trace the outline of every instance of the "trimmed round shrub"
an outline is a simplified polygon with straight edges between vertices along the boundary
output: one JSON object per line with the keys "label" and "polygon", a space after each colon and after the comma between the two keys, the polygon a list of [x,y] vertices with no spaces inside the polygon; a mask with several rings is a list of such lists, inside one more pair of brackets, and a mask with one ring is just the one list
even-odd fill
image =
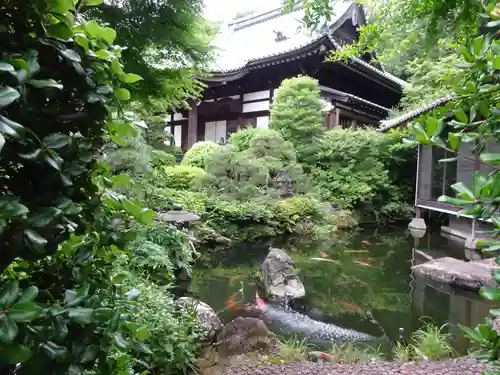
{"label": "trimmed round shrub", "polygon": [[239,129],[228,138],[228,143],[236,147],[241,151],[249,149],[251,140],[255,137],[257,133],[262,130],[261,128],[250,127],[243,129]]}
{"label": "trimmed round shrub", "polygon": [[202,141],[194,144],[185,154],[181,163],[181,165],[203,168],[205,168],[206,161],[220,146],[216,143],[209,141]]}
{"label": "trimmed round shrub", "polygon": [[153,150],[151,154],[152,154],[152,163],[154,167],[167,166],[175,166],[176,160],[175,156],[167,152],[160,150]]}
{"label": "trimmed round shrub", "polygon": [[279,229],[286,232],[294,232],[298,224],[307,218],[314,219],[318,217],[320,209],[320,205],[317,200],[306,196],[295,196],[278,201],[273,208],[275,219],[279,226]]}
{"label": "trimmed round shrub", "polygon": [[203,169],[196,167],[188,166],[184,166],[180,165],[182,166],[166,167],[162,168],[164,173],[163,174],[163,185],[168,188],[182,190],[187,190],[192,188],[205,177],[206,173]]}

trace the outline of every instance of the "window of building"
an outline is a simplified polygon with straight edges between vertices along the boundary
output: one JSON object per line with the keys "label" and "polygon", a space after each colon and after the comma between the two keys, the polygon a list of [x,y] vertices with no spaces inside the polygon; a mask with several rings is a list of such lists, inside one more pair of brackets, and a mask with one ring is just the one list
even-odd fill
{"label": "window of building", "polygon": [[218,143],[225,142],[227,134],[227,123],[226,119],[221,121],[213,121],[205,123],[205,138],[204,136],[205,141],[210,141]]}
{"label": "window of building", "polygon": [[269,116],[260,116],[262,117],[257,117],[256,122],[256,127],[259,128],[269,128]]}

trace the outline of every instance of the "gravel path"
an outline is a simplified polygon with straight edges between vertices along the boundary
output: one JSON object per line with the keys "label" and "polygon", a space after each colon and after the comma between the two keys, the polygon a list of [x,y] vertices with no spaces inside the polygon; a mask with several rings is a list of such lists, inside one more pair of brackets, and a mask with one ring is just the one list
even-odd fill
{"label": "gravel path", "polygon": [[298,362],[293,364],[273,365],[231,365],[223,369],[220,375],[397,375],[401,374],[408,375],[412,374],[419,375],[480,375],[485,366],[469,358],[460,358],[460,359],[435,362],[423,362],[402,364],[394,362],[372,362],[356,364],[340,364],[309,362]]}

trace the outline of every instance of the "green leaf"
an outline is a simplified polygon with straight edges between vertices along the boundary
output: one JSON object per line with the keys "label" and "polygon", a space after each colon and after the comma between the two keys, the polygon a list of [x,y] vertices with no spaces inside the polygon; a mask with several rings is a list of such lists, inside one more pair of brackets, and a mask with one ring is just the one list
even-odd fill
{"label": "green leaf", "polygon": [[126,174],[127,173],[122,173],[122,174],[115,176],[112,177],[112,180],[113,186],[126,186],[130,185],[131,181],[130,175]]}
{"label": "green leaf", "polygon": [[116,59],[111,62],[111,66],[113,73],[117,75],[118,76],[124,75],[123,70],[118,60]]}
{"label": "green leaf", "polygon": [[7,202],[0,213],[0,217],[6,218],[8,219],[13,217],[20,216],[24,215],[29,212],[28,208],[25,206],[17,202],[13,201],[11,202]]}
{"label": "green leaf", "polygon": [[0,88],[0,108],[9,105],[20,97],[20,95],[18,91],[8,86]]}
{"label": "green leaf", "polygon": [[37,287],[35,286],[31,286],[23,290],[20,296],[17,300],[16,303],[20,303],[31,302],[37,298],[39,291]]}
{"label": "green leaf", "polygon": [[87,345],[83,351],[82,352],[78,359],[79,363],[86,363],[93,362],[97,356],[100,351],[100,347],[97,345]]}
{"label": "green leaf", "polygon": [[58,361],[62,361],[66,358],[68,354],[68,350],[64,347],[57,344],[51,341],[50,341],[41,345],[42,348],[50,359]]}
{"label": "green leaf", "polygon": [[42,88],[40,89],[47,88],[55,88],[61,90],[63,89],[63,85],[59,84],[55,80],[51,79],[46,79],[44,80],[31,80],[27,83],[29,84],[36,88]]}
{"label": "green leaf", "polygon": [[85,7],[86,6],[97,6],[103,4],[104,0],[84,0]]}
{"label": "green leaf", "polygon": [[42,142],[44,147],[52,149],[56,149],[61,148],[69,144],[71,139],[70,137],[64,134],[58,133],[54,133],[45,137]]}
{"label": "green leaf", "polygon": [[68,310],[69,314],[69,318],[73,321],[79,324],[90,324],[92,321],[93,313],[94,309],[90,308],[69,308]]}
{"label": "green leaf", "polygon": [[6,308],[10,307],[17,297],[19,292],[19,285],[18,281],[12,280],[14,281],[9,281],[4,284],[0,290],[0,308]]}
{"label": "green leaf", "polygon": [[133,301],[137,299],[140,295],[140,291],[137,289],[132,289],[125,293],[125,296],[126,300]]}
{"label": "green leaf", "polygon": [[470,201],[475,200],[475,197],[473,192],[462,182],[458,182],[450,186],[454,191],[458,193],[458,195],[462,198]]}
{"label": "green leaf", "polygon": [[61,55],[62,55],[69,60],[73,61],[74,62],[79,63],[81,62],[81,58],[79,54],[75,51],[71,49],[60,50]]}
{"label": "green leaf", "polygon": [[120,136],[112,135],[111,134],[110,138],[113,142],[122,147],[127,145],[128,143],[126,139]]}
{"label": "green leaf", "polygon": [[27,243],[30,248],[36,251],[44,250],[43,249],[46,244],[47,244],[47,240],[44,238],[39,234],[33,230],[31,229],[27,229],[24,231],[24,235]]}
{"label": "green leaf", "polygon": [[81,33],[78,33],[73,36],[73,37],[76,43],[86,52],[90,51],[89,50],[89,43],[87,38],[85,34]]}
{"label": "green leaf", "polygon": [[0,71],[5,72],[7,72],[11,73],[15,72],[15,71],[14,67],[10,64],[2,62],[0,62]]}
{"label": "green leaf", "polygon": [[59,216],[62,212],[61,210],[55,207],[43,207],[32,213],[28,217],[28,221],[32,226],[40,228],[40,227],[44,227],[48,225]]}
{"label": "green leaf", "polygon": [[500,70],[500,55],[496,55],[498,56],[494,56],[492,64],[493,68],[497,70]]}
{"label": "green leaf", "polygon": [[490,288],[484,287],[480,289],[479,294],[484,298],[488,300],[496,301],[500,301],[500,289],[494,288]]}
{"label": "green leaf", "polygon": [[478,342],[482,342],[483,341],[483,337],[481,335],[478,331],[468,327],[458,324],[458,326],[468,337],[474,341]]}
{"label": "green leaf", "polygon": [[138,340],[143,340],[147,338],[149,333],[149,329],[147,325],[143,326],[136,331],[135,336]]}
{"label": "green leaf", "polygon": [[134,83],[138,81],[139,81],[144,79],[140,76],[136,74],[131,73],[127,73],[124,78],[124,82],[129,83]]}
{"label": "green leaf", "polygon": [[479,56],[481,52],[484,39],[484,36],[482,35],[480,36],[475,38],[473,43],[474,49],[474,54],[477,56]]}
{"label": "green leaf", "polygon": [[108,61],[112,59],[112,56],[109,51],[105,49],[101,49],[95,53],[96,54],[94,55],[100,59],[104,60],[108,60]]}
{"label": "green leaf", "polygon": [[489,164],[500,164],[500,153],[481,153],[480,156],[480,160],[482,163]]}
{"label": "green leaf", "polygon": [[70,39],[73,35],[73,31],[63,22],[59,22],[59,23],[51,25],[48,28],[48,35],[51,37],[66,40]]}
{"label": "green leaf", "polygon": [[47,163],[53,168],[59,171],[60,171],[63,160],[56,154],[52,154],[50,155],[45,155],[44,158]]}
{"label": "green leaf", "polygon": [[126,350],[130,349],[131,348],[131,344],[130,341],[129,341],[123,337],[121,333],[116,333],[114,336],[114,341],[116,345],[119,349]]}
{"label": "green leaf", "polygon": [[14,365],[20,363],[26,362],[30,358],[32,354],[29,348],[25,347],[21,345],[4,345],[0,350],[0,363]]}
{"label": "green leaf", "polygon": [[121,88],[120,88],[116,90],[115,93],[116,98],[122,101],[126,101],[130,99],[131,97],[130,93],[127,89]]}
{"label": "green leaf", "polygon": [[88,294],[90,289],[90,285],[86,285],[83,287],[78,289],[77,291],[73,290],[66,290],[65,293],[64,304],[70,307],[75,306],[88,297]]}
{"label": "green leaf", "polygon": [[87,22],[83,25],[84,29],[92,38],[96,39],[99,35],[101,28],[101,27],[96,21],[92,20],[88,22]]}
{"label": "green leaf", "polygon": [[109,308],[97,308],[99,309],[95,309],[93,314],[95,319],[101,322],[106,322],[110,320],[113,315],[113,309]]}
{"label": "green leaf", "polygon": [[65,13],[74,8],[74,5],[73,0],[48,0],[48,8],[51,12],[64,14]]}
{"label": "green leaf", "polygon": [[461,109],[453,111],[453,114],[457,120],[463,123],[468,123],[468,117],[463,109]]}
{"label": "green leaf", "polygon": [[0,151],[2,150],[5,144],[5,140],[4,136],[0,133]]}
{"label": "green leaf", "polygon": [[8,317],[17,322],[30,322],[39,316],[42,310],[39,306],[32,302],[24,302],[22,303],[17,303],[13,305],[8,313]]}
{"label": "green leaf", "polygon": [[11,137],[16,139],[20,139],[25,133],[25,128],[21,125],[5,117],[0,115],[0,132],[5,134]]}
{"label": "green leaf", "polygon": [[111,28],[102,28],[100,32],[99,36],[109,44],[107,45],[112,45],[116,38],[117,34],[115,30]]}
{"label": "green leaf", "polygon": [[65,323],[65,319],[61,316],[56,316],[52,324],[52,326],[54,334],[54,338],[60,342],[65,339],[68,333],[68,329],[66,324]]}
{"label": "green leaf", "polygon": [[457,198],[455,198],[447,196],[440,196],[437,200],[438,202],[443,203],[460,206],[468,205],[472,203],[469,201]]}
{"label": "green leaf", "polygon": [[444,123],[443,119],[439,120],[433,117],[428,117],[426,122],[427,128],[427,134],[429,137],[433,137],[439,135],[442,131],[444,128]]}
{"label": "green leaf", "polygon": [[458,135],[455,133],[450,133],[452,132],[448,133],[448,137],[450,145],[450,146],[453,150],[457,150],[459,148],[462,141],[462,138]]}
{"label": "green leaf", "polygon": [[5,314],[0,314],[0,341],[4,343],[9,344],[15,339],[18,333],[18,328],[16,323]]}

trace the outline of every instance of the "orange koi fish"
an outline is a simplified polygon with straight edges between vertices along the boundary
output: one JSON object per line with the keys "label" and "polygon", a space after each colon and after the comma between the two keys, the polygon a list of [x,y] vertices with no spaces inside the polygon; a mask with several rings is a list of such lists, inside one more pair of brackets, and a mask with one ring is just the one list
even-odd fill
{"label": "orange koi fish", "polygon": [[361,286],[365,286],[365,287],[369,286],[369,284],[360,280],[356,279],[353,279],[352,281],[357,284]]}
{"label": "orange koi fish", "polygon": [[372,265],[366,262],[362,261],[354,260],[353,262],[367,267],[371,267]]}
{"label": "orange koi fish", "polygon": [[237,275],[230,278],[230,282],[236,281],[238,280],[242,280],[244,277],[244,275],[240,274],[241,275]]}
{"label": "orange koi fish", "polygon": [[228,307],[235,305],[237,303],[236,298],[239,293],[240,292],[236,292],[230,296],[225,302],[225,305]]}
{"label": "orange koi fish", "polygon": [[368,253],[368,250],[344,250],[344,253]]}
{"label": "orange koi fish", "polygon": [[335,286],[342,286],[346,284],[346,282],[338,282],[333,285]]}
{"label": "orange koi fish", "polygon": [[356,305],[350,303],[346,301],[341,300],[337,300],[335,301],[349,310],[352,311],[361,311],[362,309],[362,308]]}

